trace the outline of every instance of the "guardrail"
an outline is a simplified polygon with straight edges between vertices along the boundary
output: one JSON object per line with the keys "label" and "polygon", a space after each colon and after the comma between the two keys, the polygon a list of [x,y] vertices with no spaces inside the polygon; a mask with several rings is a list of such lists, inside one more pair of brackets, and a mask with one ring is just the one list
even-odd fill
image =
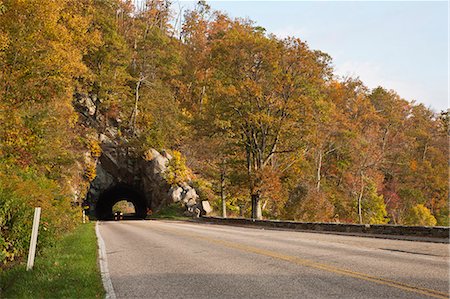
{"label": "guardrail", "polygon": [[431,238],[431,242],[433,240],[440,242],[449,242],[450,227],[434,226],[436,227],[424,226],[383,225],[355,224],[333,223],[295,222],[297,221],[267,220],[258,220],[243,218],[226,218],[218,217],[204,216],[200,218],[203,221],[221,224],[239,225],[248,226],[253,226],[269,228],[279,228],[305,231],[330,232],[352,234],[367,234],[379,236],[401,236],[401,239],[407,239],[412,237],[421,238]]}

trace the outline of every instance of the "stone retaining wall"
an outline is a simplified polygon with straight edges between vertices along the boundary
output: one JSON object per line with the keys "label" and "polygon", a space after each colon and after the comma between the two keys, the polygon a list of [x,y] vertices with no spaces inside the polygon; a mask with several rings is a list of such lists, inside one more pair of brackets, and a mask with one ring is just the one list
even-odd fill
{"label": "stone retaining wall", "polygon": [[354,224],[332,223],[313,223],[289,221],[267,220],[257,220],[242,218],[201,217],[201,221],[223,224],[240,225],[273,228],[278,228],[308,231],[336,232],[340,233],[359,234],[381,235],[392,236],[412,237],[421,238],[432,238],[439,242],[449,242],[449,227],[408,226],[394,225],[366,225]]}

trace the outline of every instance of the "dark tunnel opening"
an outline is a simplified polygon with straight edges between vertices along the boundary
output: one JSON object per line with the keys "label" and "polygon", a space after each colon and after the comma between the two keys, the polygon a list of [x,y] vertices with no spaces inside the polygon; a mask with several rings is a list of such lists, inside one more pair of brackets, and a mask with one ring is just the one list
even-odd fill
{"label": "dark tunnel opening", "polygon": [[136,190],[136,189],[125,184],[118,184],[113,186],[102,192],[96,204],[95,208],[95,212],[97,219],[102,220],[113,220],[113,206],[118,202],[124,200],[130,202],[134,205],[135,211],[134,216],[129,218],[140,219],[145,219],[147,212],[147,205],[145,197],[142,193]]}

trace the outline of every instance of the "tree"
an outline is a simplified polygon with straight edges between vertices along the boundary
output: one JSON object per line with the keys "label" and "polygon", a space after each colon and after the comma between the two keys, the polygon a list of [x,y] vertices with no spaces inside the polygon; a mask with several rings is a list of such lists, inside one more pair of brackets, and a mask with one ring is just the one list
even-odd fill
{"label": "tree", "polygon": [[80,85],[77,92],[86,92],[94,99],[97,106],[96,111],[97,115],[105,115],[104,124],[105,127],[112,118],[119,119],[122,117],[119,112],[126,108],[126,99],[130,97],[131,90],[127,84],[131,77],[127,70],[131,57],[131,53],[126,40],[122,33],[125,29],[128,16],[132,11],[132,7],[125,2],[114,0],[109,0],[105,1],[93,1],[92,10],[92,20],[89,26],[89,31],[93,32],[97,42],[89,47],[83,57],[83,62],[89,68],[89,73],[80,79]]}
{"label": "tree", "polygon": [[261,196],[267,182],[262,179],[268,173],[275,171],[278,167],[276,159],[277,155],[293,151],[297,145],[291,143],[296,139],[291,139],[299,129],[297,120],[301,117],[302,105],[310,94],[315,82],[323,80],[326,75],[326,62],[321,64],[322,55],[309,51],[306,45],[299,40],[289,39],[282,41],[265,37],[263,33],[248,24],[235,23],[212,47],[214,91],[210,107],[214,109],[211,113],[217,118],[227,120],[230,124],[229,130],[241,138],[240,147],[245,153],[248,179],[254,218],[261,218]]}
{"label": "tree", "polygon": [[388,223],[389,219],[387,216],[386,206],[382,195],[378,195],[376,185],[372,182],[368,182],[365,188],[364,192],[364,196],[361,203],[363,223],[374,224],[384,224]]}
{"label": "tree", "polygon": [[417,204],[419,205],[416,205],[410,209],[405,220],[405,224],[410,225],[435,226],[437,222],[435,217],[431,214],[430,210],[427,208],[422,204]]}
{"label": "tree", "polygon": [[72,106],[72,97],[78,78],[86,75],[87,69],[82,60],[87,47],[96,41],[88,30],[91,19],[88,12],[90,8],[91,1],[21,1],[10,0],[1,2],[0,33],[0,144],[0,165],[1,205],[6,208],[0,211],[2,222],[0,233],[0,252],[15,255],[22,255],[29,239],[28,228],[29,211],[33,206],[43,207],[42,222],[46,230],[40,236],[41,244],[50,243],[54,237],[71,228],[75,223],[76,210],[72,206],[75,200],[70,191],[74,184],[81,181],[82,169],[79,165],[79,152],[82,148],[77,135],[77,116]]}

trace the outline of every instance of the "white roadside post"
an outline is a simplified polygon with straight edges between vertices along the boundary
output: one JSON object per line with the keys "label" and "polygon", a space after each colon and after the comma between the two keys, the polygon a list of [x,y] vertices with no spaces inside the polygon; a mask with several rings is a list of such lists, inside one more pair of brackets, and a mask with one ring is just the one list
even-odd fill
{"label": "white roadside post", "polygon": [[35,208],[33,223],[32,231],[29,250],[27,266],[27,271],[33,268],[37,242],[39,223],[40,219],[41,209],[40,207]]}

